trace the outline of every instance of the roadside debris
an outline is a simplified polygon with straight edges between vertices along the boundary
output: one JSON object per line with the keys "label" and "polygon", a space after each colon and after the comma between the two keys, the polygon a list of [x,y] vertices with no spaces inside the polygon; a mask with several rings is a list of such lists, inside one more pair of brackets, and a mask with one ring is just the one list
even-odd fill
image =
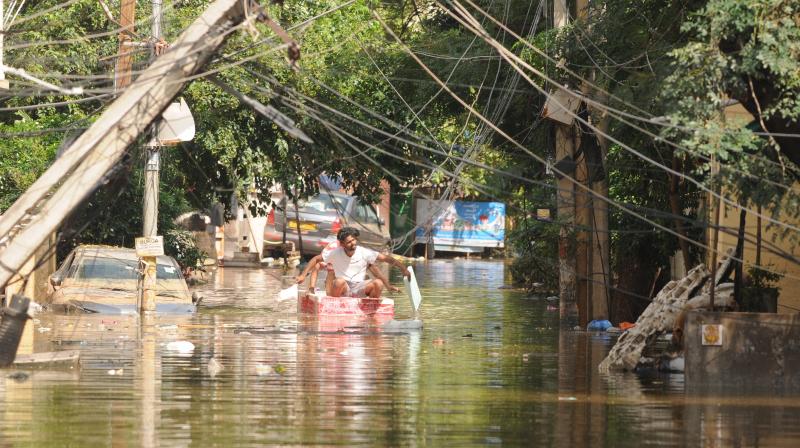
{"label": "roadside debris", "polygon": [[[660,334],[669,331],[673,332],[671,352],[664,362],[667,366],[682,367],[682,362],[673,361],[682,356],[677,352],[682,352],[682,337],[683,321],[687,312],[695,309],[708,308],[710,304],[709,294],[711,282],[707,281],[711,275],[704,265],[699,265],[688,272],[686,277],[678,281],[671,281],[660,291],[631,328],[621,335],[607,356],[598,367],[601,372],[618,371],[633,371],[642,360],[642,351],[656,340]],[[723,257],[714,280],[717,285],[715,297],[715,308],[734,308],[733,289],[729,283],[719,283],[729,275],[733,265],[732,261],[733,247]]]}
{"label": "roadside debris", "polygon": [[587,331],[605,331],[613,326],[609,320],[592,320],[587,326]]}

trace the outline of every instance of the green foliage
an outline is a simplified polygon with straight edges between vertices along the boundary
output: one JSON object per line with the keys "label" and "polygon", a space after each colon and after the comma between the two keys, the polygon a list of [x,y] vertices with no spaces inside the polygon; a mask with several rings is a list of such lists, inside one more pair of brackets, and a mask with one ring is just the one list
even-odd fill
{"label": "green foliage", "polygon": [[9,207],[44,171],[50,162],[54,159],[59,140],[52,135],[42,131],[50,127],[59,126],[64,118],[54,114],[46,115],[35,119],[25,112],[18,112],[10,123],[0,123],[0,134],[5,135],[3,144],[0,144],[0,213]]}
{"label": "green foliage", "polygon": [[198,248],[197,244],[192,232],[184,230],[173,229],[165,232],[164,243],[165,253],[175,258],[185,273],[195,270],[204,270],[203,263],[207,257],[206,253]]}
{"label": "green foliage", "polygon": [[[698,165],[698,174],[702,174],[709,185],[721,185],[748,206],[762,206],[776,218],[783,214],[790,217],[800,217],[799,199],[791,187],[800,174],[797,165],[800,155],[795,141],[777,137],[768,139],[753,132],[797,132],[800,128],[800,72],[797,61],[800,56],[800,3],[782,0],[711,0],[684,24],[683,30],[690,38],[689,42],[671,52],[674,63],[674,72],[665,82],[665,97],[671,100],[670,123],[680,127],[667,135],[678,138],[688,153],[696,157],[704,157],[705,162]],[[722,110],[734,98],[757,119],[745,128],[740,120],[724,119]],[[716,179],[708,177],[709,168],[708,159],[713,156],[721,163],[721,173]]]}
{"label": "green foliage", "polygon": [[531,219],[525,219],[518,228],[509,233],[508,238],[513,244],[516,255],[511,266],[511,272],[515,282],[535,291],[545,291],[549,292],[558,290],[558,264],[553,255],[558,253],[558,248],[560,225],[555,222],[544,222]]}
{"label": "green foliage", "polygon": [[754,266],[747,270],[753,287],[760,288],[777,288],[777,284],[783,277],[783,275],[777,273],[774,266],[768,266],[764,268]]}

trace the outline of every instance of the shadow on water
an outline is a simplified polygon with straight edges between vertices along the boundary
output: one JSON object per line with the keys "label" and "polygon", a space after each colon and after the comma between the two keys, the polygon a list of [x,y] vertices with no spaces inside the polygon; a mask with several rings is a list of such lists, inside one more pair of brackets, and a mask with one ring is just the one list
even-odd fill
{"label": "shadow on water", "polygon": [[[83,363],[79,370],[30,371],[27,379],[0,377],[0,398],[3,403],[0,438],[12,445],[57,446],[131,445],[135,446],[404,445],[459,446],[492,445],[579,446],[796,446],[800,402],[792,397],[686,396],[681,375],[599,375],[595,369],[613,343],[611,335],[559,330],[556,312],[548,311],[546,300],[517,291],[498,288],[508,281],[503,261],[451,260],[416,264],[415,269],[425,296],[420,314],[426,325],[422,331],[382,333],[367,322],[351,324],[297,318],[295,303],[276,301],[283,271],[230,268],[218,271],[199,291],[206,297],[203,308],[194,316],[157,316],[141,325],[137,317],[79,316],[41,316],[34,332],[36,350],[81,349]],[[410,318],[412,309],[403,294],[395,294],[397,319]],[[393,283],[402,283],[392,271]]]}

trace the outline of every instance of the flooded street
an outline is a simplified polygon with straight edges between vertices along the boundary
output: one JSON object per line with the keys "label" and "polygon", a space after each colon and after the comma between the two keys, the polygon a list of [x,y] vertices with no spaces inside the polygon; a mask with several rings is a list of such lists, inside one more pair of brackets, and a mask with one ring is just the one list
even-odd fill
{"label": "flooded street", "polygon": [[[3,404],[0,439],[10,446],[201,446],[332,445],[433,446],[507,445],[512,446],[796,446],[800,430],[800,401],[793,397],[710,397],[684,394],[683,375],[599,375],[595,369],[614,341],[610,335],[558,330],[558,312],[550,311],[545,300],[502,288],[508,274],[503,261],[449,260],[415,264],[424,299],[420,312],[426,328],[414,333],[381,333],[372,328],[351,328],[348,323],[298,320],[295,303],[275,300],[283,272],[276,269],[222,269],[198,289],[206,298],[195,316],[158,316],[141,329],[137,318],[121,316],[40,316],[34,332],[36,351],[81,349],[81,368],[27,371],[29,378],[0,377],[0,398]],[[404,293],[394,293],[397,320],[409,318],[412,310]],[[393,284],[403,285],[393,269]]]}

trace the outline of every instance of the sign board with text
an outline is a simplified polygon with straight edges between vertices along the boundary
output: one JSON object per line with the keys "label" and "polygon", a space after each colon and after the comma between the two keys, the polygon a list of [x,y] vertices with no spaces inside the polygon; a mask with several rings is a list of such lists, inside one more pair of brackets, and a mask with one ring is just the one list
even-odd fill
{"label": "sign board with text", "polygon": [[139,237],[135,239],[135,249],[138,257],[151,257],[164,255],[163,240],[163,236],[156,236],[154,237]]}

